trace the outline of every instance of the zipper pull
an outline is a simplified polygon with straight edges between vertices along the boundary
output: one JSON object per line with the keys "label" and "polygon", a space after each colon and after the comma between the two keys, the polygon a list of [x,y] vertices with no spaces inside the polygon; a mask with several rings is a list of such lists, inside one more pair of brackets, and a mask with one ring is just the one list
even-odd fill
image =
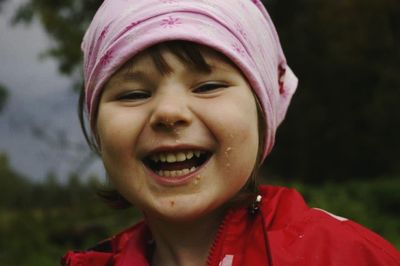
{"label": "zipper pull", "polygon": [[262,196],[261,195],[257,195],[256,199],[255,200],[248,209],[250,215],[255,216],[259,211],[260,206],[259,208],[259,206],[261,202],[262,198]]}

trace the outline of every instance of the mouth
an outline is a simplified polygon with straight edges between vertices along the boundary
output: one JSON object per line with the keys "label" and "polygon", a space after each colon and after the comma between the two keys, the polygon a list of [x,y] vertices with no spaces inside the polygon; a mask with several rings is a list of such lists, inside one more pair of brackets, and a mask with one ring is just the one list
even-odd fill
{"label": "mouth", "polygon": [[209,158],[211,157],[212,153],[208,151],[196,150],[182,150],[184,151],[164,152],[159,152],[151,154],[145,157],[143,161],[146,167],[159,176],[166,177],[178,177],[187,175],[194,172],[202,166],[205,165]]}

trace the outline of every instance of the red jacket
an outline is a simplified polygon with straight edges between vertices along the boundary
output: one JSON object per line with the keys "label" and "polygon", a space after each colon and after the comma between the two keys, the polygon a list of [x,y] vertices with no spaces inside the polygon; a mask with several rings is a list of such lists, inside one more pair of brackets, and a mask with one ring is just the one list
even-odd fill
{"label": "red jacket", "polygon": [[[373,266],[382,265],[388,266],[400,265],[400,254],[393,246],[376,234],[353,222],[318,209],[309,208],[298,192],[292,189],[270,186],[264,186],[260,189],[262,198],[258,211],[254,214],[250,213],[248,208],[235,208],[228,212],[221,226],[209,255],[207,265],[218,266],[234,266],[251,265],[276,266],[300,265],[308,266],[319,265],[327,266],[331,265],[344,266],[369,265]],[[150,233],[144,221],[100,244],[93,250],[82,252],[69,252],[62,258],[62,265],[75,266],[104,266],[108,265],[125,266],[131,265],[140,266],[149,265],[148,256]]]}

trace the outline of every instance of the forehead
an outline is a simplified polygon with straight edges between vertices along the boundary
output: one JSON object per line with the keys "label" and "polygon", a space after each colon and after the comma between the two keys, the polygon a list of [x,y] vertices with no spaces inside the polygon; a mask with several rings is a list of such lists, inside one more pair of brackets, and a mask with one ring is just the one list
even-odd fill
{"label": "forehead", "polygon": [[183,64],[188,71],[194,71],[200,74],[209,74],[215,70],[228,71],[239,71],[235,65],[224,55],[211,48],[190,42],[182,41],[173,41],[155,45],[139,53],[126,63],[119,72],[130,72],[138,69],[142,71],[152,69],[150,66],[160,74],[163,75],[167,75],[173,72],[173,67],[170,60],[172,56],[179,60],[180,63]]}

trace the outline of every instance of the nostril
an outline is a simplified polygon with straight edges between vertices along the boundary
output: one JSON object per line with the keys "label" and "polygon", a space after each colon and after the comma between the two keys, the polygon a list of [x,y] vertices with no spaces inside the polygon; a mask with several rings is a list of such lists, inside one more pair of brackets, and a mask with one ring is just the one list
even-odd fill
{"label": "nostril", "polygon": [[157,129],[172,130],[176,129],[176,128],[184,126],[188,124],[186,121],[182,120],[175,121],[171,121],[165,120],[167,121],[158,121],[157,123],[153,124],[153,127]]}
{"label": "nostril", "polygon": [[159,110],[153,114],[151,118],[150,123],[153,128],[153,129],[164,130],[170,130],[178,128],[187,126],[191,123],[192,117],[192,115],[189,110],[181,110],[178,112],[168,112]]}
{"label": "nostril", "polygon": [[152,113],[150,119],[150,124],[153,129],[164,130],[169,129],[173,129],[179,127],[184,127],[189,125],[192,121],[193,115],[191,111],[186,104],[172,103],[167,104],[157,104]]}

